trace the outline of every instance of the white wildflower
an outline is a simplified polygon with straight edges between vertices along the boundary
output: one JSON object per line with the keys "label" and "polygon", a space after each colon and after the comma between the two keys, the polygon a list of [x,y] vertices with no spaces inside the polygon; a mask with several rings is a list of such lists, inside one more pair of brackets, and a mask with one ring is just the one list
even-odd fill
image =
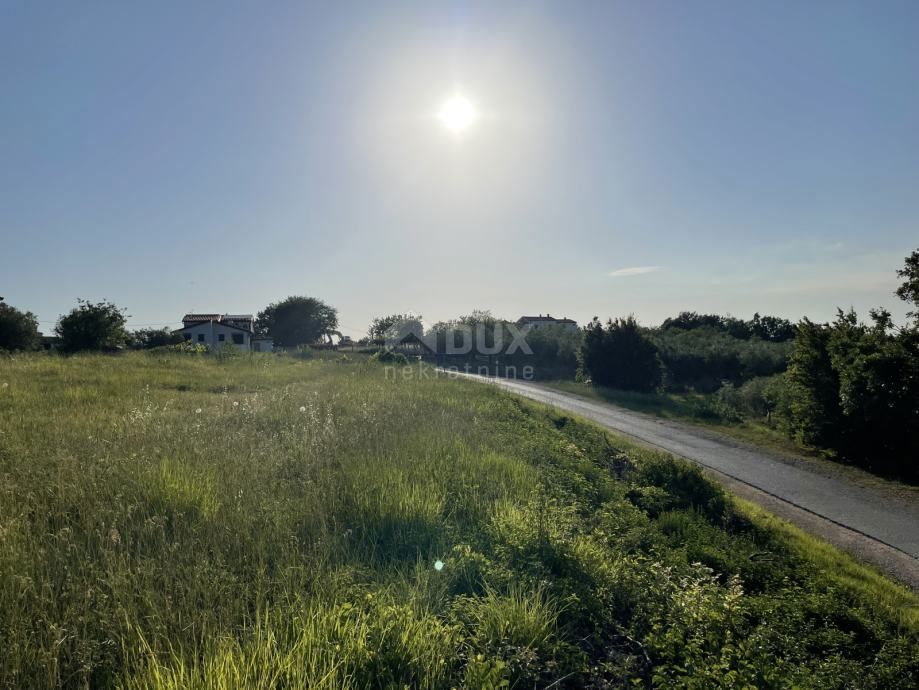
{"label": "white wildflower", "polygon": [[301,413],[305,413],[307,408],[304,406],[300,406],[299,410]]}
{"label": "white wildflower", "polygon": [[239,402],[238,401],[234,401],[233,403],[233,407],[235,408],[239,406]]}
{"label": "white wildflower", "polygon": [[202,408],[198,408],[195,410],[195,414],[201,414],[202,412]]}
{"label": "white wildflower", "polygon": [[443,569],[444,565],[443,561],[439,560],[436,560],[434,564],[434,568],[436,571],[440,571]]}

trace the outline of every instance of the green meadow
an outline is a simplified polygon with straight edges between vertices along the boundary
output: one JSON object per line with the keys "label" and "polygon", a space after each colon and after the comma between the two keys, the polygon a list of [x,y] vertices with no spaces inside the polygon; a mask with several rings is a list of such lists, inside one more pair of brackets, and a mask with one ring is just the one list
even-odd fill
{"label": "green meadow", "polygon": [[220,357],[152,352],[109,356],[20,356],[0,358],[0,688],[647,688],[919,688],[919,602],[914,595],[832,549],[727,496],[691,466],[628,443],[580,420],[528,403],[488,386],[436,377],[389,375],[382,364],[358,358],[261,355]]}

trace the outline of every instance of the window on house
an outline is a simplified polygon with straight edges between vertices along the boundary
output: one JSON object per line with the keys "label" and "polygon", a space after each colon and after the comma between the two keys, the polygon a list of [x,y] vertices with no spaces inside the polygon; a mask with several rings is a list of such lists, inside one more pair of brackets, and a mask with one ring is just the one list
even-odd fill
{"label": "window on house", "polygon": [[218,341],[220,342],[224,342],[225,340],[225,334],[221,333],[219,334],[218,335]]}
{"label": "window on house", "polygon": [[241,332],[232,334],[233,344],[240,345],[244,344],[244,336]]}
{"label": "window on house", "polygon": [[205,340],[205,335],[203,334],[198,334],[197,339],[197,340],[199,343],[203,343]]}

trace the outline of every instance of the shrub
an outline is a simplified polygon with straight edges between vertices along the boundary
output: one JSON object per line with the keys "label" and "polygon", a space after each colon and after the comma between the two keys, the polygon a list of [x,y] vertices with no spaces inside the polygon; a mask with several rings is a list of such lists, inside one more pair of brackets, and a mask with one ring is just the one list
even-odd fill
{"label": "shrub", "polygon": [[757,377],[743,384],[737,391],[736,405],[743,416],[752,418],[761,419],[771,424],[786,424],[790,419],[790,404],[788,383],[785,374],[778,374],[768,377]]}
{"label": "shrub", "polygon": [[391,349],[383,349],[373,354],[369,359],[372,361],[396,365],[405,366],[409,364],[407,357],[404,354],[396,352]]}
{"label": "shrub", "polygon": [[588,374],[594,384],[618,389],[645,392],[650,392],[658,389],[662,380],[663,370],[656,346],[644,333],[633,316],[608,320],[605,329],[596,317],[586,328],[580,354],[582,373]]}

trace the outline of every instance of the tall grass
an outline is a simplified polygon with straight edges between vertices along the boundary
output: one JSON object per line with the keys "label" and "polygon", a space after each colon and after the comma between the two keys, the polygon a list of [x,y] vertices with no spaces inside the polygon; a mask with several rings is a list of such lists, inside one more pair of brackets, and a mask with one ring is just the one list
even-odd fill
{"label": "tall grass", "polygon": [[[0,360],[0,688],[33,688],[548,687],[609,687],[633,682],[676,686],[723,675],[754,685],[841,687],[854,679],[863,686],[912,687],[918,676],[915,619],[872,606],[870,582],[855,588],[827,575],[782,531],[734,509],[693,470],[485,386],[442,379],[386,377],[382,365],[362,361],[263,355],[227,358],[134,353],[123,356],[25,356]],[[704,640],[684,621],[709,620]],[[915,598],[902,592],[885,600],[915,605]],[[757,644],[737,647],[741,637]]]}

